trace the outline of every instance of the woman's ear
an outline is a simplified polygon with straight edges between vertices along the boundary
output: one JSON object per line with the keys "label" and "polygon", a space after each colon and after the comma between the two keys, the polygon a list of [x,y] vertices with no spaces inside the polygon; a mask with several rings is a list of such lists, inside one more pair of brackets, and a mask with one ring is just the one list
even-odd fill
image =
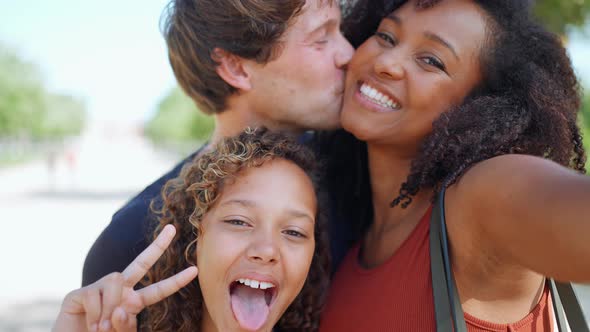
{"label": "woman's ear", "polygon": [[238,56],[219,48],[215,48],[212,53],[212,59],[218,63],[216,70],[217,74],[227,83],[238,90],[251,90],[251,84],[250,77],[246,65],[246,60]]}

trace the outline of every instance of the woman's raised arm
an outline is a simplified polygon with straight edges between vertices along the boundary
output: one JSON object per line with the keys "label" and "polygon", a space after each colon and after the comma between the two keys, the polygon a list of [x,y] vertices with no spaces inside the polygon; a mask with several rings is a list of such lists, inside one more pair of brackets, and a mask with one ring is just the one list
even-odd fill
{"label": "woman's raised arm", "polygon": [[502,259],[517,264],[558,280],[580,282],[590,282],[590,178],[545,159],[522,155],[506,155],[493,158],[482,162],[471,168],[450,192],[451,200],[447,199],[447,206],[453,204],[451,212],[459,225],[454,226],[466,231],[485,250],[493,253]]}

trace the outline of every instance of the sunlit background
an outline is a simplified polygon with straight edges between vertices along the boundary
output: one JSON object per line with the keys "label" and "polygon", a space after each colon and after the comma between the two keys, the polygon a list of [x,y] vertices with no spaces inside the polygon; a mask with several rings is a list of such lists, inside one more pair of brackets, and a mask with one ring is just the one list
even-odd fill
{"label": "sunlit background", "polygon": [[[168,170],[184,155],[197,148],[210,132],[213,122],[198,112],[177,88],[167,60],[165,44],[159,30],[159,18],[167,0],[84,1],[64,0],[3,0],[0,12],[0,214],[2,230],[0,237],[0,331],[47,331],[57,313],[61,299],[66,293],[80,285],[83,260],[93,242],[110,220],[112,213],[136,193]],[[590,86],[590,28],[584,22],[590,7],[588,0],[540,0],[537,9],[539,16],[564,38],[577,72],[585,86]],[[579,122],[590,134],[590,97],[585,97],[584,115]],[[590,291],[581,287],[581,293],[590,312]]]}

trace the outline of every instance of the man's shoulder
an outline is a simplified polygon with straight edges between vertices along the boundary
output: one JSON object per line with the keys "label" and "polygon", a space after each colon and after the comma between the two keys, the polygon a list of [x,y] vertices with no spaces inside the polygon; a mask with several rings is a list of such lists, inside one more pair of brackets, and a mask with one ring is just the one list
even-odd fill
{"label": "man's shoulder", "polygon": [[116,224],[122,222],[145,221],[150,211],[150,205],[153,199],[158,198],[161,194],[162,189],[168,181],[179,176],[182,169],[185,165],[194,159],[194,157],[202,150],[200,149],[178,163],[168,172],[143,189],[142,191],[132,198],[113,215],[111,224]]}
{"label": "man's shoulder", "polygon": [[158,198],[163,187],[168,180],[178,177],[183,166],[189,162],[200,152],[202,148],[177,164],[168,172],[155,181],[130,200],[114,214],[110,223],[102,232],[91,248],[86,258],[83,271],[83,285],[87,285],[112,272],[120,272],[140,253],[149,245],[150,235],[157,223],[157,217],[150,212],[150,204],[154,198]]}

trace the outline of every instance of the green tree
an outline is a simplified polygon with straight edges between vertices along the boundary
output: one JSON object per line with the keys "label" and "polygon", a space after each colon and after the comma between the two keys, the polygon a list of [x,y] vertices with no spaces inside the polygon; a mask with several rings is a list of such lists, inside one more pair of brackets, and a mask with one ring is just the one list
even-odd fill
{"label": "green tree", "polygon": [[565,35],[569,27],[582,27],[585,23],[590,13],[590,1],[586,0],[536,0],[535,13],[544,24],[552,31],[561,35]]}
{"label": "green tree", "polygon": [[10,136],[23,135],[27,134],[27,127],[31,127],[43,106],[44,91],[40,83],[39,73],[34,65],[23,61],[14,53],[5,48],[0,48],[0,136]]}
{"label": "green tree", "polygon": [[81,131],[84,125],[85,119],[85,105],[82,100],[66,95],[46,95],[46,107],[38,124],[38,127],[34,128],[33,136],[41,138],[58,138],[78,135]]}
{"label": "green tree", "polygon": [[79,134],[82,129],[85,117],[85,103],[70,96],[58,95],[48,92],[42,81],[38,68],[34,64],[24,61],[13,51],[0,45],[0,137],[19,137],[33,139],[58,138]]}
{"label": "green tree", "polygon": [[146,123],[145,131],[148,137],[157,142],[192,141],[205,141],[210,137],[214,127],[214,121],[213,117],[205,114],[198,109],[192,100],[188,97],[176,86],[158,105],[155,116]]}

